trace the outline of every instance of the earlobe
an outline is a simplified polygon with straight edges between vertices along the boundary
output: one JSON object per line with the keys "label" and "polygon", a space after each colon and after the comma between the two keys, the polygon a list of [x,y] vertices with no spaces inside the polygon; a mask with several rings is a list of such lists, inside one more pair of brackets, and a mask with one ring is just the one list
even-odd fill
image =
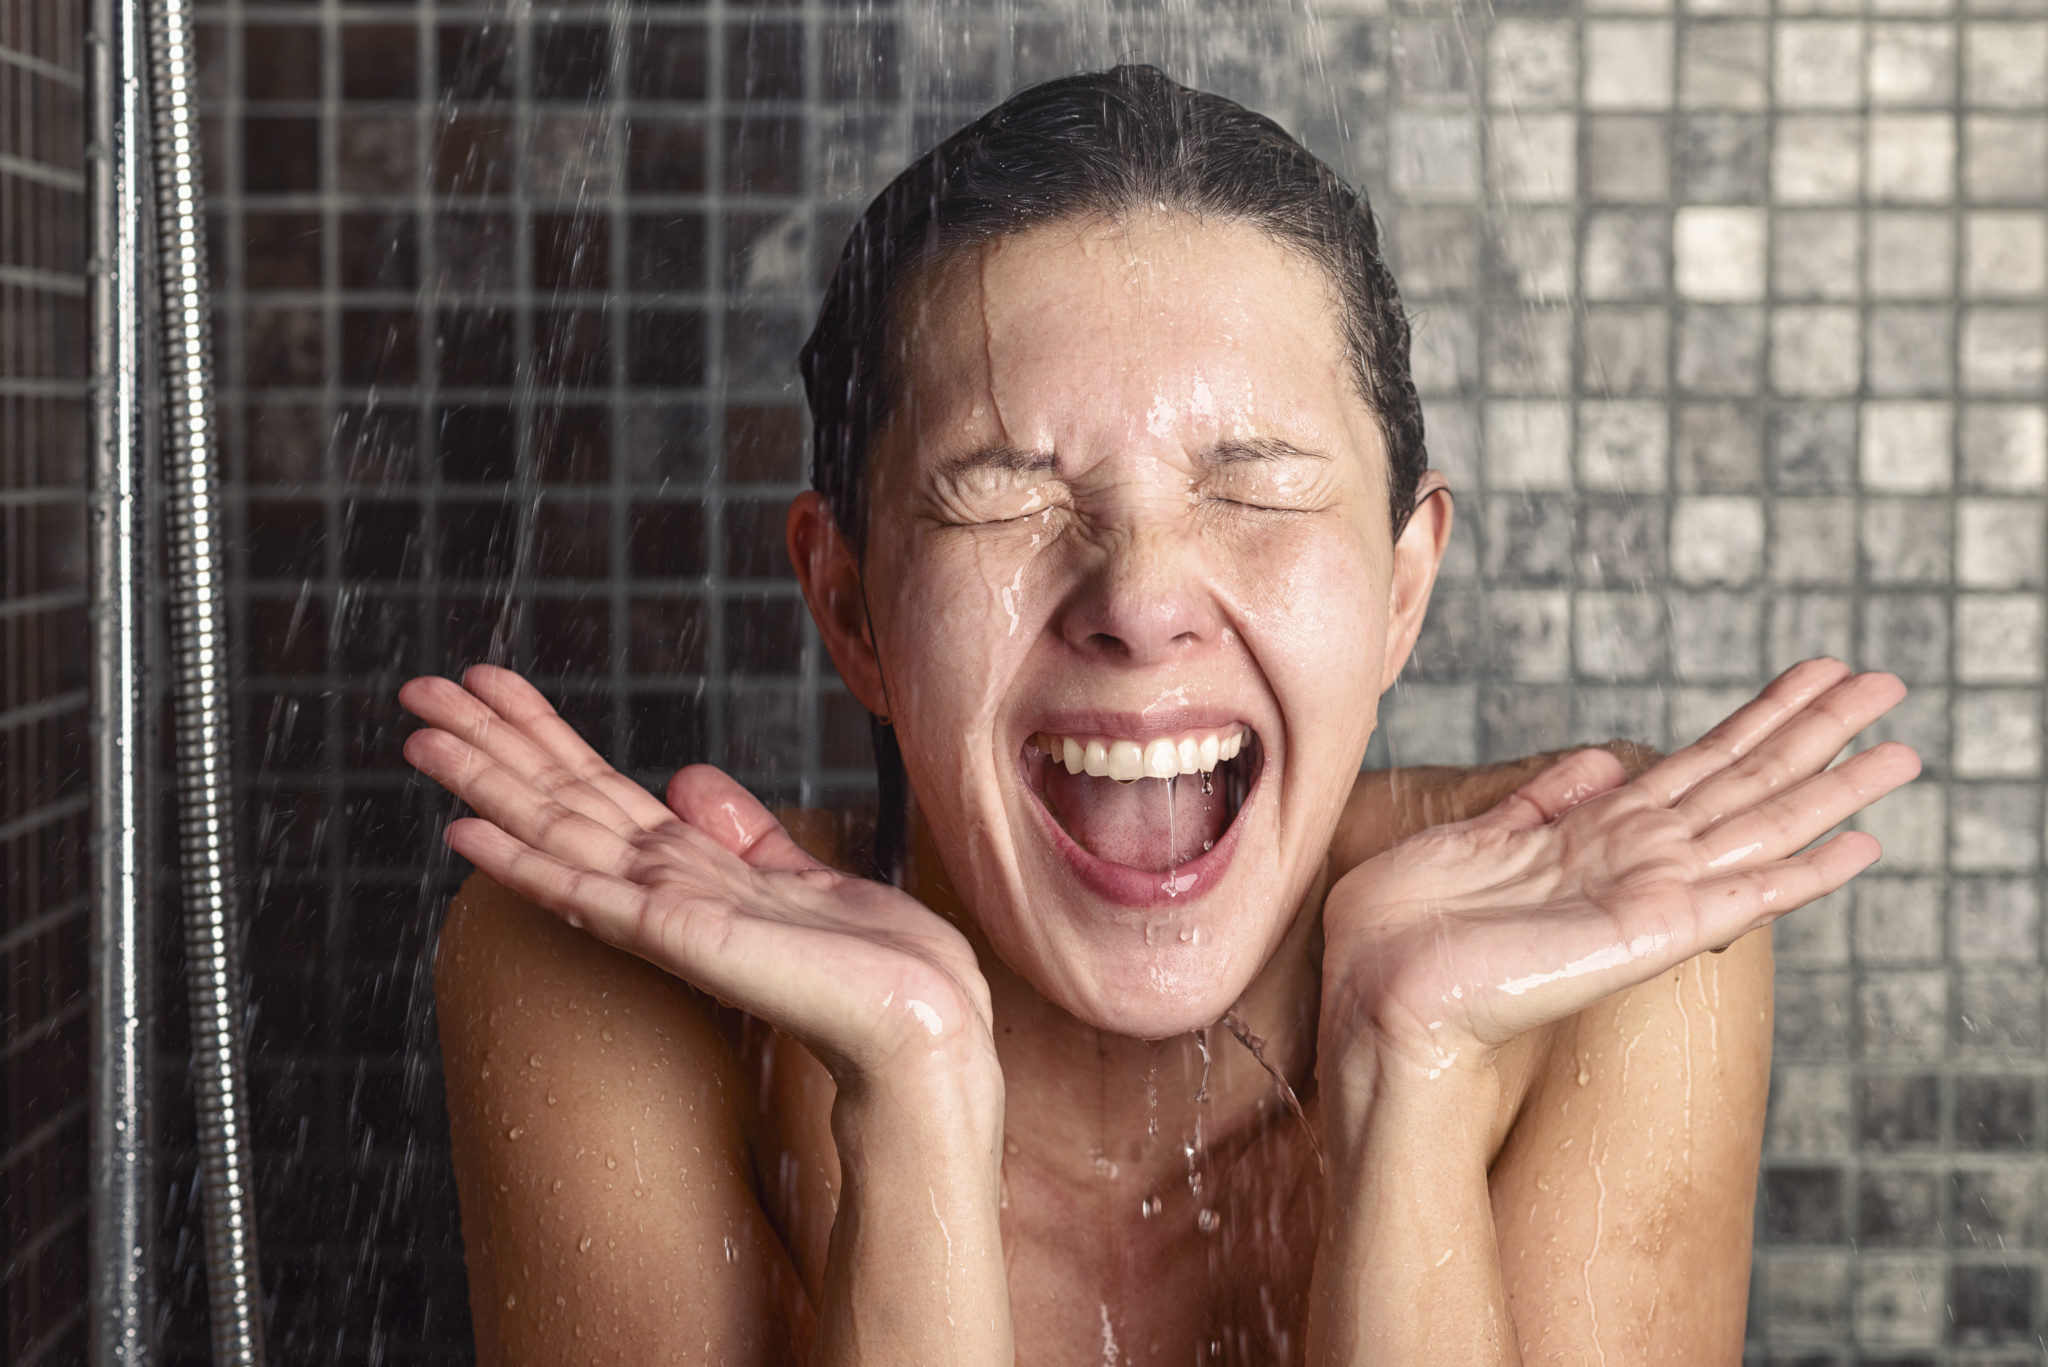
{"label": "earlobe", "polygon": [[871,714],[886,715],[879,666],[862,586],[862,568],[827,501],[816,490],[807,490],[793,499],[786,523],[786,543],[795,572],[821,639],[849,691]]}
{"label": "earlobe", "polygon": [[1421,629],[1438,570],[1447,548],[1454,516],[1451,492],[1440,472],[1426,471],[1410,516],[1394,546],[1385,657],[1379,691],[1384,694],[1405,667]]}

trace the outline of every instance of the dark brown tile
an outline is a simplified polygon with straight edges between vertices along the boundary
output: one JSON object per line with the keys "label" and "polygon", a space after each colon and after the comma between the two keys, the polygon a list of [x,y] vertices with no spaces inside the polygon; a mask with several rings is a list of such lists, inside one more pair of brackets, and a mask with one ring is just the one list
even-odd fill
{"label": "dark brown tile", "polygon": [[244,286],[252,290],[280,289],[319,290],[322,280],[322,239],[320,215],[311,213],[251,213],[244,216]]}
{"label": "dark brown tile", "polygon": [[577,310],[536,310],[533,316],[534,374],[541,383],[572,388],[608,386],[611,380],[612,358],[610,321],[600,309]]}
{"label": "dark brown tile", "polygon": [[243,189],[250,194],[315,191],[320,188],[319,120],[308,117],[249,117],[242,121],[243,147]]}
{"label": "dark brown tile", "polygon": [[727,670],[737,677],[795,675],[801,668],[802,621],[805,611],[801,598],[734,596],[723,604]]}
{"label": "dark brown tile", "polygon": [[628,58],[629,91],[636,99],[690,101],[702,100],[707,92],[708,49],[705,28],[700,24],[679,25],[647,23],[629,29]]}
{"label": "dark brown tile", "polygon": [[580,580],[603,579],[609,571],[610,505],[602,500],[548,497],[538,507],[534,547],[534,569],[541,578]]}
{"label": "dark brown tile", "polygon": [[496,212],[443,212],[434,219],[436,265],[445,287],[456,289],[511,289],[515,282],[515,226],[512,214]]}
{"label": "dark brown tile", "polygon": [[786,540],[787,502],[777,499],[732,499],[724,507],[724,570],[729,577],[739,579],[780,579],[791,574]]}
{"label": "dark brown tile", "polygon": [[701,404],[686,402],[634,404],[627,409],[625,447],[621,458],[627,462],[628,478],[637,483],[663,485],[673,482],[695,482],[703,479],[709,464],[706,454],[710,427]]}
{"label": "dark brown tile", "polygon": [[704,128],[701,121],[642,118],[637,116],[628,127],[627,176],[629,190],[642,193],[701,193],[705,187],[705,151]]}
{"label": "dark brown tile", "polygon": [[629,512],[628,572],[635,577],[660,579],[695,577],[707,570],[703,508],[695,501],[637,501]]}
{"label": "dark brown tile", "polygon": [[413,26],[350,24],[341,28],[342,66],[342,98],[349,100],[413,100],[419,96],[419,34]]}
{"label": "dark brown tile", "polygon": [[251,404],[245,411],[245,478],[252,483],[292,484],[318,481],[323,475],[323,456],[328,440],[327,424],[320,407],[304,404]]}
{"label": "dark brown tile", "polygon": [[439,466],[441,479],[456,482],[482,482],[509,481],[515,475],[517,444],[511,408],[495,405],[462,405],[441,410],[438,426]]}
{"label": "dark brown tile", "polygon": [[891,22],[867,23],[828,23],[821,27],[820,95],[827,101],[880,101],[897,99],[901,94],[896,26]]}
{"label": "dark brown tile", "polygon": [[533,30],[533,94],[536,99],[590,101],[602,98],[608,85],[610,25],[586,23],[536,24]]}
{"label": "dark brown tile", "polygon": [[708,753],[705,724],[700,704],[687,695],[666,692],[637,694],[629,699],[628,758],[633,766],[671,772],[691,763],[701,762]]}
{"label": "dark brown tile", "polygon": [[609,604],[585,595],[567,596],[539,596],[534,605],[534,656],[536,672],[549,675],[606,674],[610,673],[611,643]]}
{"label": "dark brown tile", "polygon": [[478,500],[442,499],[437,506],[437,538],[442,574],[447,577],[491,579],[509,576],[515,564],[520,540],[520,509],[501,496]]}
{"label": "dark brown tile", "polygon": [[627,379],[630,384],[645,386],[687,386],[702,383],[704,364],[702,314],[696,310],[634,309],[628,319]]}
{"label": "dark brown tile", "polygon": [[459,115],[439,124],[434,165],[434,186],[442,192],[459,195],[505,194],[511,187],[511,126],[508,117],[494,115]]}
{"label": "dark brown tile", "polygon": [[348,405],[338,413],[335,428],[336,465],[341,478],[352,484],[410,484],[417,479],[420,466],[420,440],[418,411],[410,407]]}
{"label": "dark brown tile", "polygon": [[670,677],[703,672],[706,641],[704,608],[701,598],[685,594],[635,595],[628,604],[628,639],[625,643],[629,669],[637,675]]}
{"label": "dark brown tile", "polygon": [[603,290],[610,285],[610,219],[607,215],[591,213],[536,214],[532,222],[533,284],[543,290]]}
{"label": "dark brown tile", "polygon": [[808,432],[807,411],[793,405],[730,404],[727,408],[721,467],[726,481],[737,484],[788,483],[803,478],[805,445]]}
{"label": "dark brown tile", "polygon": [[510,386],[515,376],[515,326],[513,316],[504,311],[488,309],[442,310],[436,317],[435,347],[440,368],[440,382],[445,386]]}
{"label": "dark brown tile", "polygon": [[637,290],[695,290],[704,287],[704,216],[680,211],[633,214],[628,223],[628,287]]}
{"label": "dark brown tile", "polygon": [[501,21],[479,25],[448,23],[438,26],[436,37],[439,93],[445,99],[468,101],[508,98],[513,94],[516,67],[512,24]]}
{"label": "dark brown tile", "polygon": [[422,511],[416,499],[353,498],[344,508],[342,523],[342,576],[353,579],[403,579],[417,576],[421,538]]}
{"label": "dark brown tile", "polygon": [[803,95],[803,28],[798,24],[776,21],[755,21],[727,26],[726,33],[726,98],[739,101],[801,99]]}
{"label": "dark brown tile", "polygon": [[419,163],[418,136],[411,116],[345,114],[340,119],[337,137],[337,173],[342,191],[353,194],[410,194],[415,190]]}
{"label": "dark brown tile", "polygon": [[538,410],[533,418],[535,472],[540,482],[568,484],[602,483],[609,478],[611,467],[611,411],[606,405],[578,404]]}
{"label": "dark brown tile", "polygon": [[722,128],[725,154],[724,189],[733,194],[800,194],[803,176],[801,120],[778,117],[749,117],[725,119]]}
{"label": "dark brown tile", "polygon": [[410,385],[418,380],[418,315],[411,309],[344,309],[341,314],[341,381],[348,385]]}
{"label": "dark brown tile", "polygon": [[417,219],[409,213],[401,212],[344,213],[339,220],[340,276],[342,289],[413,289],[419,284]]}
{"label": "dark brown tile", "polygon": [[249,308],[243,313],[244,377],[249,384],[260,386],[316,385],[322,382],[324,355],[321,314],[317,308]]}
{"label": "dark brown tile", "polygon": [[243,30],[244,62],[243,97],[252,102],[318,100],[321,96],[321,30],[317,25],[250,23]]}
{"label": "dark brown tile", "polygon": [[249,499],[247,506],[244,540],[247,572],[253,577],[290,579],[319,575],[324,567],[325,527],[325,504],[310,500]]}

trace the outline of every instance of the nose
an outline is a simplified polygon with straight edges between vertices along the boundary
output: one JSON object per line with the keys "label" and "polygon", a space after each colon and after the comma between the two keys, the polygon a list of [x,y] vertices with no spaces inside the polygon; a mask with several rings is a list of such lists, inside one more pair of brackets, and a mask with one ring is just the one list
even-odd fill
{"label": "nose", "polygon": [[1219,639],[1224,620],[1200,572],[1198,549],[1186,529],[1167,523],[1150,523],[1118,533],[1101,549],[1099,561],[1062,610],[1059,628],[1068,646],[1087,658],[1142,665],[1188,658]]}

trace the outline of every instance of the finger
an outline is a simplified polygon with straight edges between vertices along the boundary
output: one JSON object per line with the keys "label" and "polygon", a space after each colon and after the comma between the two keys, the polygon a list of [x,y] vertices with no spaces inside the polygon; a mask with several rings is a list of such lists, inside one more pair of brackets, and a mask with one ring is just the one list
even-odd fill
{"label": "finger", "polygon": [[1918,755],[1900,742],[1886,742],[1785,790],[1749,810],[1731,816],[1698,839],[1709,868],[1725,868],[1785,858],[1917,776],[1920,771]]}
{"label": "finger", "polygon": [[714,766],[701,764],[680,769],[668,785],[668,804],[675,814],[757,869],[796,871],[825,867],[795,843],[775,816],[738,782]]}
{"label": "finger", "polygon": [[1792,717],[1850,674],[1848,666],[1834,659],[1814,659],[1792,666],[1767,685],[1757,698],[1723,720],[1698,741],[1671,754],[1641,775],[1636,782],[1661,803],[1674,804],[1701,782],[1747,754]]}
{"label": "finger", "polygon": [[481,816],[527,844],[573,863],[622,876],[637,863],[637,850],[612,827],[595,820],[534,786],[520,775],[447,732],[428,727],[408,737],[403,748],[408,761],[465,802]]}
{"label": "finger", "polygon": [[643,919],[648,897],[643,887],[613,875],[568,862],[528,845],[486,819],[464,818],[451,823],[444,838],[453,850],[500,884],[613,944],[628,945]]}
{"label": "finger", "polygon": [[1702,832],[1729,815],[1758,805],[1771,793],[1822,771],[1864,729],[1895,707],[1907,693],[1904,684],[1891,674],[1871,673],[1851,677],[1814,700],[1742,758],[1699,783],[1675,805],[1691,819],[1694,832]]}
{"label": "finger", "polygon": [[563,719],[537,688],[516,672],[489,665],[478,665],[465,672],[464,683],[478,697],[520,727],[528,737],[565,769],[602,790],[640,823],[651,828],[662,824],[670,815],[666,807],[639,784],[621,774]]}
{"label": "finger", "polygon": [[1551,765],[1487,812],[1473,820],[1472,826],[1524,829],[1545,825],[1584,801],[1621,786],[1626,780],[1626,769],[1618,758],[1600,747],[1578,750]]}
{"label": "finger", "polygon": [[1696,884],[1693,891],[1698,947],[1725,946],[1746,933],[1839,889],[1879,859],[1881,848],[1876,838],[1864,832],[1845,832],[1818,846],[1789,858],[1733,872]]}
{"label": "finger", "polygon": [[[652,829],[669,820],[669,812],[640,785],[620,774],[575,734],[539,693],[516,674],[490,666],[476,666],[464,676],[485,686],[490,698],[443,678],[416,679],[401,689],[400,700],[415,714],[479,747],[551,792],[573,782],[586,784],[633,824]],[[589,812],[595,819],[605,819],[596,811]]]}
{"label": "finger", "polygon": [[400,703],[432,727],[453,736],[527,779],[537,788],[622,833],[671,819],[668,811],[637,785],[618,777],[643,797],[653,811],[630,812],[607,788],[570,771],[520,731],[518,726],[452,681],[434,676],[410,681],[400,691]]}

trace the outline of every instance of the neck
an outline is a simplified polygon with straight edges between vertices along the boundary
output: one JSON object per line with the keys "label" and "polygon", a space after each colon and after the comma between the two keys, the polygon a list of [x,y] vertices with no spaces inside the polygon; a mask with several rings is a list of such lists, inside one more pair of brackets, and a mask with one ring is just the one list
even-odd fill
{"label": "neck", "polygon": [[992,996],[996,1045],[1006,1084],[1006,1152],[1057,1179],[1151,1190],[1187,1180],[1195,1153],[1226,1157],[1276,1126],[1293,1124],[1281,1080],[1297,1099],[1312,1091],[1320,987],[1320,910],[1329,878],[1319,876],[1308,891],[1282,944],[1225,1018],[1201,1030],[1159,1040],[1142,1040],[1087,1024],[1041,994],[994,953],[945,875],[926,827],[914,814],[904,883],[917,899],[955,921],[973,942]]}

